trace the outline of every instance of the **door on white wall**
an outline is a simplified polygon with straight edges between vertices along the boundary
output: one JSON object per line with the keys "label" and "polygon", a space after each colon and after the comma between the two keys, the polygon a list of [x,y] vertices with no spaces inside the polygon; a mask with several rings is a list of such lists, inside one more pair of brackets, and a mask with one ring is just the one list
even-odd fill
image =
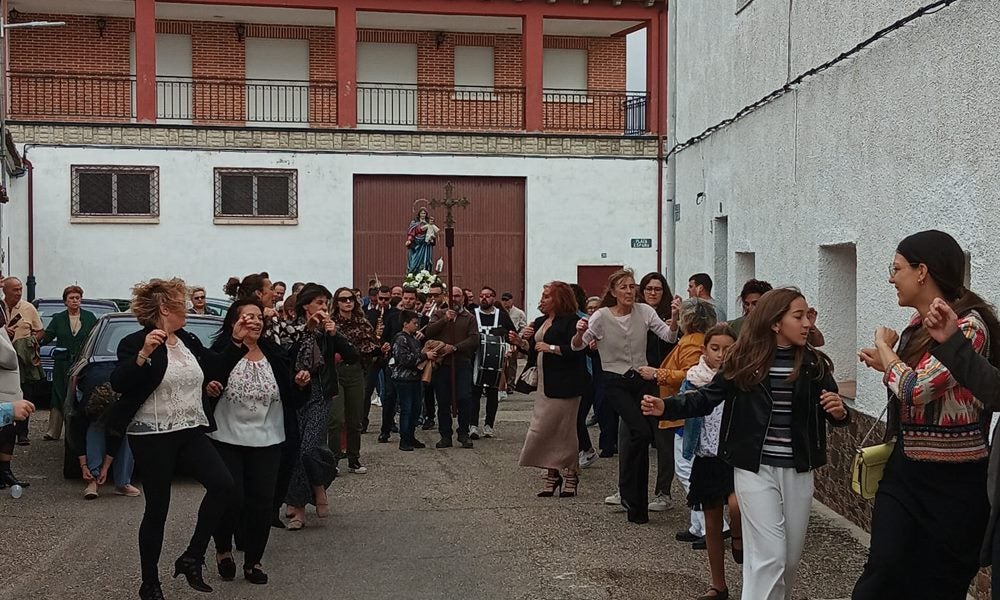
{"label": "door on white wall", "polygon": [[357,108],[358,124],[362,126],[408,128],[416,128],[417,121],[417,46],[413,44],[371,43],[357,43]]}
{"label": "door on white wall", "polygon": [[[156,70],[157,120],[173,123],[191,123],[192,115],[192,49],[191,36],[184,34],[156,34]],[[130,43],[130,74],[135,77],[135,41],[133,32]],[[132,93],[133,115],[135,112],[135,97]]]}
{"label": "door on white wall", "polygon": [[247,121],[271,125],[278,125],[307,123],[309,119],[309,48],[307,40],[246,38],[246,107]]}

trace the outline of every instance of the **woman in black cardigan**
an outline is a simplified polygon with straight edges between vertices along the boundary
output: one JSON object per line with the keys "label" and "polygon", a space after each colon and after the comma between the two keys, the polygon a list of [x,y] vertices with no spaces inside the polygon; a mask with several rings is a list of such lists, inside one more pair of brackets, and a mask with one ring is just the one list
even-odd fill
{"label": "woman in black cardigan", "polygon": [[131,307],[143,329],[124,338],[117,348],[118,363],[111,377],[111,385],[121,396],[106,414],[110,431],[126,432],[137,463],[142,471],[146,506],[139,532],[139,543],[142,580],[139,595],[141,600],[162,600],[163,596],[158,575],[158,561],[161,553],[172,479],[179,468],[191,473],[206,489],[195,529],[187,549],[175,562],[174,577],[184,574],[190,586],[200,591],[213,591],[202,578],[202,565],[208,542],[225,508],[224,500],[231,492],[234,480],[205,433],[209,411],[205,403],[205,371],[231,370],[247,351],[243,343],[247,325],[241,321],[234,327],[232,337],[220,354],[204,348],[196,336],[183,330],[186,319],[186,288],[183,281],[177,278],[169,280],[155,279],[134,287]]}
{"label": "woman in black cardigan", "polygon": [[222,393],[209,416],[211,432],[208,434],[233,477],[236,484],[215,534],[216,558],[219,575],[225,581],[233,580],[237,572],[232,553],[234,533],[241,540],[240,547],[244,552],[243,577],[252,584],[265,584],[269,580],[261,565],[271,526],[272,506],[284,445],[289,444],[297,448],[297,423],[296,410],[301,403],[301,389],[308,384],[308,372],[294,374],[286,353],[278,344],[264,337],[265,306],[256,297],[243,297],[230,306],[212,348],[221,351],[229,344],[235,324],[246,318],[249,327],[243,343],[250,349],[243,359],[230,371],[206,374]]}
{"label": "woman in black cardigan", "polygon": [[518,464],[546,469],[545,486],[538,496],[549,497],[557,494],[562,497],[576,496],[579,478],[577,414],[586,379],[585,357],[582,353],[573,351],[570,346],[577,322],[577,305],[573,291],[567,283],[554,281],[544,287],[539,307],[544,314],[523,331],[520,346],[529,353],[527,367],[536,366],[538,374],[538,386],[543,396],[535,400],[532,418]]}

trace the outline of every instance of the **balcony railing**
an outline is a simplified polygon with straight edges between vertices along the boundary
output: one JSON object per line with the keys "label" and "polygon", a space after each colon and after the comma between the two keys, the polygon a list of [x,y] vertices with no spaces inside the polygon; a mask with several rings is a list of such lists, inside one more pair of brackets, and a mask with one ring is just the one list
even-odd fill
{"label": "balcony railing", "polygon": [[524,89],[520,87],[502,86],[446,86],[407,84],[390,84],[360,81],[357,85],[357,112],[359,125],[398,128],[453,130],[524,130]]}
{"label": "balcony railing", "polygon": [[[336,127],[338,108],[338,90],[336,81],[311,81],[161,77],[156,82],[157,120],[167,123]],[[523,131],[525,127],[525,88],[518,86],[454,86],[360,82],[356,85],[357,125],[364,127],[451,131]],[[130,122],[136,118],[135,76],[66,73],[10,72],[9,77],[10,119],[103,122]],[[640,135],[646,132],[646,93],[603,90],[544,90],[542,116],[544,131],[564,133],[594,133],[614,135]]]}

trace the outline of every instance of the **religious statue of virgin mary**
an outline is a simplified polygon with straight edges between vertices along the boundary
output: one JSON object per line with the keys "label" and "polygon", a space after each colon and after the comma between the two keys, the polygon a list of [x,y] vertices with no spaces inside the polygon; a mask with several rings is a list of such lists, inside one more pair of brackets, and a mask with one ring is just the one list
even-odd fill
{"label": "religious statue of virgin mary", "polygon": [[410,223],[407,232],[405,245],[408,249],[407,264],[407,274],[414,274],[424,270],[431,271],[433,258],[433,248],[436,243],[437,233],[440,229],[434,224],[434,219],[425,208],[421,207]]}

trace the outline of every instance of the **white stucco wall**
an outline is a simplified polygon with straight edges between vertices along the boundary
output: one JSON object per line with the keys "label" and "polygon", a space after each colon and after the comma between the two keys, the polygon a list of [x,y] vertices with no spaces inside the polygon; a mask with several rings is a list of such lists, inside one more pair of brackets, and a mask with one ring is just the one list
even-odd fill
{"label": "white stucco wall", "polygon": [[[715,264],[713,218],[728,216],[729,312],[747,273],[747,259],[737,261],[736,252],[754,252],[756,276],[778,285],[798,285],[820,310],[820,322],[843,374],[850,372],[851,350],[869,344],[877,325],[903,327],[909,312],[897,307],[894,290],[887,282],[887,269],[899,239],[916,231],[938,227],[954,235],[972,255],[972,288],[991,301],[1000,301],[1000,258],[995,239],[1000,226],[1000,136],[996,123],[1000,108],[1000,4],[987,0],[965,0],[914,23],[729,128],[678,154],[676,195],[683,215],[677,226],[677,273],[711,272]],[[785,83],[786,79],[834,57],[925,2],[906,0],[824,2],[820,0],[795,0],[790,18],[788,0],[756,0],[737,16],[730,2],[672,1],[678,16],[677,86],[678,138],[686,140]],[[855,274],[829,265],[829,255],[819,248],[852,243],[856,248],[856,315],[829,291]],[[858,404],[876,415],[884,404],[884,391],[875,372],[858,368]],[[698,206],[696,196],[703,191],[706,199]]]}
{"label": "white stucco wall", "polygon": [[[181,276],[193,284],[205,285],[213,296],[221,295],[221,284],[230,276],[265,270],[284,281],[317,280],[332,286],[352,283],[352,200],[354,174],[417,174],[524,177],[526,181],[526,294],[531,307],[545,282],[556,279],[575,281],[577,264],[627,264],[644,273],[656,267],[656,249],[631,249],[630,238],[656,238],[656,162],[651,160],[327,154],[35,147],[27,150],[34,167],[36,270],[39,296],[56,296],[67,284],[80,283],[90,297],[124,297],[133,283],[150,277]],[[156,225],[70,224],[70,166],[76,164],[157,165],[160,169],[160,220]],[[296,226],[237,226],[213,224],[213,169],[217,167],[269,167],[298,169],[299,218]],[[11,182],[12,201],[4,207],[4,247],[11,245],[6,272],[22,276],[26,273],[26,177]],[[407,223],[397,224],[402,241]]]}

